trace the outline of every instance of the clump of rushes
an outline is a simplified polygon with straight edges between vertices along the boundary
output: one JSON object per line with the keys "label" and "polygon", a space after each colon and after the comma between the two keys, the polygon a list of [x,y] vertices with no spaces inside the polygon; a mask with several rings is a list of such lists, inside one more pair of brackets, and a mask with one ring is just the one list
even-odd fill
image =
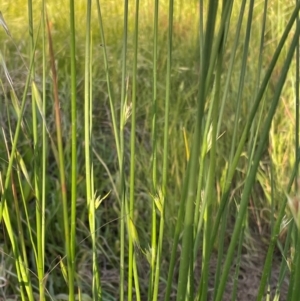
{"label": "clump of rushes", "polygon": [[[0,234],[4,285],[0,294],[7,300],[13,296],[21,300],[178,300],[236,300],[240,298],[239,274],[245,251],[264,253],[257,244],[251,249],[249,237],[256,231],[267,240],[263,267],[255,299],[262,301],[268,288],[274,286],[270,279],[275,251],[278,246],[280,261],[279,277],[271,296],[298,301],[300,274],[300,247],[299,184],[295,186],[295,197],[291,196],[292,185],[298,176],[299,150],[299,1],[293,4],[276,0],[271,2],[202,0],[193,3],[169,0],[142,2],[95,1],[70,0],[69,5],[28,2],[17,4],[2,0],[0,22],[3,31],[0,35],[1,95],[0,182],[1,191],[0,218],[5,230]],[[289,278],[289,290],[284,293],[283,284],[287,273]],[[281,242],[277,239],[283,231],[286,236]],[[232,285],[230,295],[226,296],[228,285]],[[20,15],[20,11],[28,11],[28,16]],[[14,271],[9,269],[13,261]]]}

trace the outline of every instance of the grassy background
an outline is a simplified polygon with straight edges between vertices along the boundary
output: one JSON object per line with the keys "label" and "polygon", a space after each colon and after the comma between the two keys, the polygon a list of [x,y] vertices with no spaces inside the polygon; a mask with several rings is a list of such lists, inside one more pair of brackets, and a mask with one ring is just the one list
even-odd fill
{"label": "grassy background", "polygon": [[[165,215],[166,229],[164,243],[165,250],[171,250],[173,228],[176,223],[184,175],[196,120],[196,109],[200,60],[199,54],[198,15],[199,1],[175,1],[174,11],[170,106],[170,121],[168,131],[169,143],[167,185],[168,195]],[[120,251],[119,228],[120,212],[118,188],[119,182],[119,168],[110,111],[102,49],[96,10],[93,5],[92,16],[92,47],[93,55],[92,70],[93,128],[92,136],[95,190],[101,197],[112,191],[96,212],[97,238],[97,247],[101,271],[108,300],[115,297],[115,286],[118,282],[119,255]],[[246,229],[247,233],[256,233],[269,238],[272,218],[276,218],[292,171],[295,155],[295,67],[291,67],[269,135],[269,140],[260,163],[249,202]],[[152,143],[151,145],[153,42],[153,1],[142,1],[140,5],[139,42],[137,67],[136,156],[135,210],[134,217],[142,249],[147,249],[150,242],[152,201],[151,196],[152,184],[151,169]],[[75,5],[77,46],[76,51],[77,74],[78,142],[78,165],[77,234],[76,263],[80,285],[83,291],[88,294],[91,281],[91,246],[87,238],[90,234],[88,227],[88,213],[85,197],[84,123],[83,119],[84,101],[84,73],[86,10],[85,1],[78,0]],[[71,180],[71,153],[70,134],[71,130],[70,85],[69,6],[65,0],[47,6],[52,33],[58,76],[58,83],[61,109],[66,178],[69,190]],[[62,210],[57,165],[53,151],[49,147],[47,179],[45,265],[49,272],[47,290],[59,300],[68,292],[57,262],[65,255],[63,233]],[[2,1],[0,7],[16,47],[4,31],[0,31],[1,52],[12,79],[16,94],[22,95],[27,74],[22,58],[29,65],[29,40],[27,13],[27,3],[23,1]],[[221,186],[229,160],[243,51],[246,20],[244,20],[241,35],[220,127],[215,170],[215,205],[212,212],[216,212],[221,196]],[[120,112],[123,23],[123,8],[119,1],[112,0],[101,3],[111,83],[116,111]],[[162,174],[163,149],[164,103],[166,90],[168,18],[168,1],[161,1],[159,15],[158,53],[157,122],[158,174]],[[247,68],[242,97],[241,117],[238,121],[238,140],[251,107],[256,86],[262,11],[264,2],[258,0],[255,5]],[[262,71],[267,68],[294,5],[292,1],[273,0],[269,4],[265,34],[265,46],[262,59]],[[254,146],[246,144],[231,185],[229,229],[233,226],[247,172],[248,162],[248,152]],[[29,96],[24,119],[26,130],[22,131],[17,150],[22,156],[33,184],[33,173],[31,169],[33,160],[32,141],[32,118]],[[0,294],[8,300],[9,296],[18,295],[15,273],[12,267],[13,260],[7,236],[4,230],[0,234],[3,249],[2,262],[4,276],[9,282]],[[1,80],[3,84],[0,95],[0,110],[1,126],[8,136],[9,130],[7,113],[8,109],[12,129],[18,119],[11,105],[8,86],[2,69]],[[262,121],[268,112],[280,73],[282,63],[288,50],[288,46],[283,51],[271,79],[260,108]],[[134,3],[129,3],[127,70],[129,99],[132,92],[132,80],[134,13]],[[46,86],[48,92],[47,123],[50,133],[54,133],[55,127],[52,100],[52,81],[48,69]],[[35,54],[35,80],[40,90],[42,82],[42,44],[39,38]],[[29,183],[21,177],[33,230],[34,229],[35,203]],[[233,43],[240,6],[234,3],[227,44]],[[125,129],[125,171],[128,176],[130,153],[129,144],[131,123],[127,122]],[[232,48],[228,47],[224,53],[223,64],[224,75],[221,79],[221,84],[224,88]],[[5,174],[7,167],[7,157],[4,139],[0,139],[1,173]],[[38,27],[41,18],[39,2],[34,1],[34,29]],[[146,276],[148,267],[145,257],[140,250],[139,255],[141,274]],[[165,252],[162,261],[162,278],[166,280],[169,252]],[[27,242],[29,269],[35,270],[33,255]],[[246,235],[246,248],[260,248],[252,244],[251,235]],[[253,130],[261,131],[258,118],[253,124]],[[146,291],[147,281],[142,277],[142,290]],[[208,100],[204,113],[207,118],[210,100]],[[208,171],[203,174],[208,178]],[[18,222],[12,218],[13,224]]]}

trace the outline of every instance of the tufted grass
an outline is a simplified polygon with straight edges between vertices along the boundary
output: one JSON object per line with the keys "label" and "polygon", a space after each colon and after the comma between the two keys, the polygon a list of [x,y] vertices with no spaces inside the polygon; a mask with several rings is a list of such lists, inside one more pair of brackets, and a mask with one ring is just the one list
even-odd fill
{"label": "tufted grass", "polygon": [[[288,300],[297,300],[299,275],[297,268],[299,260],[298,198],[297,191],[299,133],[299,20],[296,26],[300,4],[290,1],[189,1],[125,1],[71,1],[52,4],[41,1],[2,1],[0,24],[1,105],[0,172],[1,194],[0,219],[2,223],[1,240],[1,297],[7,300],[121,300],[223,300],[234,261],[236,275],[232,290],[233,300],[238,300],[239,261],[246,253],[263,254],[264,265],[257,293],[257,300],[264,300],[275,253],[280,255],[281,268],[276,293],[280,294],[280,284],[287,272],[289,279]],[[213,256],[218,258],[211,288],[212,272],[210,266]],[[252,236],[261,238],[261,242],[253,243]]]}

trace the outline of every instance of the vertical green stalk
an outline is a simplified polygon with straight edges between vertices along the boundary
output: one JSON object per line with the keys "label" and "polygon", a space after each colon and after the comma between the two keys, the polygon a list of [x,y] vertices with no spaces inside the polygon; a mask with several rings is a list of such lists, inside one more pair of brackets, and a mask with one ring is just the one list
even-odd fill
{"label": "vertical green stalk", "polygon": [[[162,207],[160,219],[159,237],[156,261],[155,286],[155,290],[154,297],[157,297],[158,284],[160,272],[161,257],[162,251],[162,247],[164,235],[165,210],[166,206],[167,194],[167,184],[168,168],[169,160],[168,162],[169,148],[169,113],[170,109],[171,87],[172,58],[173,36],[173,26],[174,4],[174,0],[169,0],[169,9],[168,36],[167,48],[168,46],[167,58],[166,88],[165,108],[164,123],[164,137],[163,160],[162,190],[162,195],[160,200]],[[176,226],[170,265],[166,291],[165,300],[168,300],[171,292],[172,276],[174,269],[175,256],[176,252],[179,235],[179,221]],[[183,213],[182,206],[179,215]],[[183,215],[179,216],[180,221],[182,219]],[[155,13],[158,14],[158,11]]]}
{"label": "vertical green stalk", "polygon": [[[44,300],[45,296],[45,290],[43,281],[44,275],[44,249],[45,231],[43,223],[45,216],[43,209],[44,208],[40,190],[41,186],[40,178],[41,172],[39,168],[40,164],[39,146],[38,143],[39,139],[38,135],[37,112],[36,103],[34,93],[32,93],[32,116],[33,136],[34,162],[33,160],[34,188],[34,192],[36,200],[36,221],[37,243],[37,273],[39,281],[39,289],[40,301]],[[30,56],[33,55],[34,57],[34,39],[33,24],[32,5],[32,1],[28,0],[28,13],[29,29],[30,43]],[[34,81],[35,73],[35,67],[33,62],[32,72],[30,76]],[[45,20],[43,18],[43,26]],[[44,15],[43,6],[42,11]],[[44,30],[43,32],[43,38],[44,36]]]}
{"label": "vertical green stalk", "polygon": [[[155,287],[155,292],[154,296],[156,297],[157,293],[158,282],[160,273],[160,267],[162,247],[164,230],[165,205],[167,197],[167,186],[168,164],[168,155],[169,143],[168,139],[169,133],[169,115],[170,105],[171,83],[172,57],[172,48],[173,28],[174,0],[169,0],[169,10],[168,37],[167,48],[168,46],[167,61],[166,86],[165,110],[164,121],[164,137],[163,160],[162,188],[162,200],[161,198],[162,207],[159,232],[159,237],[157,253],[156,262]],[[168,279],[167,290],[165,299],[166,301],[170,292],[172,277],[169,272]],[[170,263],[170,269],[172,269],[174,264]]]}
{"label": "vertical green stalk", "polygon": [[200,61],[201,62],[203,58],[202,57],[203,53],[204,41],[205,38],[203,37],[205,36],[204,29],[204,5],[203,0],[200,0],[199,3],[199,47],[200,51],[199,55]]}
{"label": "vertical green stalk", "polygon": [[[46,188],[47,178],[46,174],[47,166],[47,149],[48,151],[46,124],[43,121],[42,128],[42,159],[41,182],[41,196],[40,201],[41,223],[41,233],[40,242],[37,247],[38,251],[38,261],[39,259],[38,267],[39,271],[38,272],[39,283],[40,301],[45,300],[44,293],[44,273],[45,251],[45,208],[47,193]],[[42,55],[43,68],[42,81],[42,96],[43,100],[42,105],[42,112],[43,116],[46,116],[46,73],[47,69],[46,64],[46,34],[45,30],[46,26],[45,21],[46,19],[45,12],[46,6],[44,0],[42,2]]]}
{"label": "vertical green stalk", "polygon": [[209,2],[206,32],[203,54],[201,62],[201,66],[199,86],[199,92],[197,108],[196,123],[191,152],[191,156],[188,165],[189,178],[187,192],[187,200],[183,199],[180,201],[186,203],[185,218],[183,228],[183,234],[182,251],[180,263],[177,298],[176,301],[181,301],[185,300],[187,288],[187,282],[190,265],[190,259],[193,255],[193,235],[194,213],[194,205],[196,186],[196,180],[198,172],[198,163],[201,139],[201,135],[202,121],[206,95],[205,94],[206,75],[208,71],[215,27],[218,4],[218,0],[214,0]]}
{"label": "vertical green stalk", "polygon": [[[217,127],[216,138],[219,134],[219,130],[222,120],[223,110],[227,97],[229,84],[233,68],[234,60],[239,39],[243,14],[244,14],[245,1],[242,1],[239,17],[236,28],[236,31],[233,49],[231,54],[230,67],[226,73],[227,77],[225,86],[223,90],[223,95],[222,102],[219,109],[219,118]],[[218,254],[216,270],[215,275],[215,279],[213,299],[214,301],[216,294],[218,285],[221,273],[222,262],[224,253],[224,242],[225,238],[229,206],[226,206],[222,216],[222,220],[220,225],[220,229],[218,243]],[[222,60],[224,53],[220,54],[220,50],[224,49],[226,42],[227,37],[230,23],[233,1],[229,4],[226,0],[223,0],[223,6],[225,9],[228,4],[229,12],[227,13],[226,9],[222,10],[222,17],[224,20],[224,25],[223,36],[222,40],[220,44],[219,53],[219,60]],[[210,251],[211,250],[207,249],[206,256],[208,263],[210,259]],[[227,165],[223,171],[223,175],[221,177],[223,178],[228,171],[228,162]],[[223,188],[224,186],[224,179],[220,186]],[[209,248],[213,248],[213,245],[209,245]],[[218,63],[220,69],[222,64]],[[210,240],[212,235],[210,230]]]}
{"label": "vertical green stalk", "polygon": [[126,66],[127,44],[128,20],[128,0],[124,0],[124,13],[123,38],[122,61],[122,74],[121,97],[121,102],[120,125],[120,187],[121,208],[120,231],[120,297],[119,295],[120,301],[124,301],[125,272],[125,226],[127,218],[122,218],[126,216],[125,215],[126,190],[125,183],[125,169],[124,156],[125,152],[124,143],[124,128],[126,120],[126,116],[123,115],[125,111],[127,105],[125,101],[125,95],[126,73]]}
{"label": "vertical green stalk", "polygon": [[[135,18],[134,41],[133,69],[132,88],[132,111],[131,126],[130,149],[130,197],[129,201],[128,224],[129,238],[128,243],[129,251],[128,258],[129,256],[128,277],[128,300],[132,300],[133,281],[133,274],[135,281],[139,281],[138,280],[136,265],[136,256],[134,256],[134,243],[136,243],[134,240],[134,235],[130,226],[131,223],[134,228],[134,220],[135,182],[135,150],[136,128],[136,104],[137,82],[137,67],[138,45],[138,39],[139,5],[139,0],[136,0],[135,4]],[[138,291],[138,287],[136,287],[137,297],[139,299]]]}
{"label": "vertical green stalk", "polygon": [[91,158],[91,151],[92,119],[92,59],[91,24],[91,0],[87,0],[86,34],[85,55],[85,84],[84,88],[85,92],[84,111],[84,120],[85,142],[85,152],[86,174],[86,189],[87,205],[89,217],[89,224],[91,236],[92,244],[92,273],[93,277],[92,282],[92,290],[93,300],[102,300],[102,296],[98,266],[96,242],[95,223],[95,207],[93,177],[93,166]]}
{"label": "vertical green stalk", "polygon": [[[39,185],[38,180],[39,176],[37,167],[39,158],[37,150],[37,130],[36,107],[33,94],[31,97],[32,104],[33,134],[34,160],[33,162],[34,166],[33,170],[34,172],[34,186],[36,194],[37,204],[36,209],[38,212],[39,194]],[[24,266],[27,270],[28,266],[28,262],[27,255],[24,238],[23,231],[21,224],[20,215],[20,211],[18,207],[18,202],[15,198],[15,207],[18,227],[19,237],[18,241],[20,241],[23,258]],[[28,0],[28,22],[29,36],[30,44],[29,57],[34,57],[34,39],[33,28],[32,5],[32,1]],[[39,222],[37,226],[37,237],[38,245],[41,242],[40,237],[41,233],[38,232],[40,229],[41,223],[39,218]],[[34,60],[33,62],[31,71],[29,74],[31,80],[34,80]],[[13,173],[11,177],[12,179],[12,189],[15,190],[13,179]],[[36,255],[36,249],[33,245],[34,254]],[[38,287],[43,290],[41,282]],[[28,286],[31,286],[31,281],[29,281]],[[29,298],[33,299],[33,296],[29,296]],[[40,259],[38,264],[42,261]],[[40,273],[39,278],[42,277]],[[31,230],[29,227],[29,232]]]}
{"label": "vertical green stalk", "polygon": [[91,23],[91,0],[87,0],[87,5],[86,30],[85,54],[85,81],[84,90],[85,94],[84,107],[84,120],[85,142],[85,159],[86,183],[87,205],[88,209],[90,209],[90,203],[92,199],[91,188],[91,161],[90,157],[91,153],[90,148],[91,143],[90,140],[90,115],[89,117],[90,111],[90,82],[89,84],[90,76],[90,48],[91,40],[90,36],[91,26],[90,21]]}
{"label": "vertical green stalk", "polygon": [[[210,121],[213,114],[213,110],[214,106],[211,104],[209,107],[204,130],[201,134],[204,138],[202,140],[200,160],[200,169],[198,177],[197,192],[195,210],[195,214],[194,221],[199,224],[194,228],[195,232],[194,254],[194,258],[196,258],[199,246],[200,241],[200,237],[206,203],[207,198],[204,198],[202,210],[200,210],[201,200],[202,200],[201,195],[202,188],[205,169],[204,165],[204,161],[206,157],[208,151],[209,143],[207,137],[210,137],[209,132],[211,128],[211,124]],[[209,71],[206,75],[205,82],[205,96],[209,91],[208,86],[213,85],[212,78],[213,72],[215,68],[215,61],[217,62],[218,57],[220,54],[220,50],[226,42],[226,33],[228,29],[231,14],[232,6],[232,1],[226,1],[222,9],[222,16],[219,29],[218,34],[214,40],[213,48],[211,58],[211,62],[209,66]],[[201,35],[203,35],[203,24],[200,30],[200,40],[203,41],[204,38]],[[200,19],[202,14],[203,7],[200,12]],[[200,62],[202,55],[200,52]],[[220,122],[220,114],[218,118]],[[203,45],[199,47],[203,48]]]}
{"label": "vertical green stalk", "polygon": [[[163,219],[165,214],[165,201],[167,198],[167,187],[168,165],[168,155],[169,143],[168,139],[169,135],[169,119],[171,87],[171,82],[172,60],[172,49],[173,27],[174,1],[175,0],[169,0],[169,12],[168,35],[168,41],[167,45],[168,49],[167,58],[167,62],[166,85],[166,90],[164,123],[164,138],[163,159],[163,163],[162,186],[162,195],[163,201],[162,220],[161,224],[163,223]],[[163,235],[163,227],[160,227],[160,236]]]}
{"label": "vertical green stalk", "polygon": [[[203,134],[204,139],[202,139],[201,151],[200,160],[200,169],[198,177],[197,192],[195,210],[195,215],[194,219],[197,224],[194,228],[195,235],[194,240],[194,261],[196,261],[197,256],[200,242],[202,225],[204,220],[204,215],[208,199],[207,197],[202,198],[201,195],[204,176],[206,170],[205,166],[205,162],[208,150],[209,144],[207,137],[210,137],[209,132],[211,128],[211,123],[210,121],[213,114],[213,110],[214,106],[211,104],[207,115],[205,127]],[[225,1],[227,2],[223,6],[222,13],[222,17],[219,29],[219,31],[214,43],[213,48],[211,59],[211,64],[208,70],[212,70],[207,73],[205,89],[206,93],[209,93],[207,87],[212,84],[211,80],[211,76],[214,69],[211,66],[215,66],[215,60],[218,59],[220,60],[220,51],[224,46],[226,42],[226,34],[231,14],[232,6],[232,2]],[[221,116],[218,113],[218,120],[220,121]],[[200,203],[203,198],[202,204]],[[200,205],[202,206],[200,211]],[[206,260],[209,260],[208,256]]]}
{"label": "vertical green stalk", "polygon": [[[154,17],[153,26],[154,30],[153,35],[153,88],[152,111],[152,175],[153,195],[156,197],[158,193],[157,184],[157,53],[158,31],[158,15],[159,1],[155,0],[154,7]],[[161,244],[159,252],[157,249],[157,230],[156,209],[156,205],[154,199],[152,202],[152,216],[151,239],[151,272],[149,280],[148,300],[157,300],[159,279],[160,269],[160,264]],[[161,211],[161,222],[164,217]],[[156,256],[157,258],[158,261],[156,261]]]}
{"label": "vertical green stalk", "polygon": [[215,177],[216,163],[216,158],[217,130],[219,105],[220,91],[221,82],[222,66],[223,45],[220,45],[219,57],[217,62],[216,81],[216,86],[213,104],[212,113],[212,132],[211,139],[210,162],[208,180],[207,185],[205,191],[205,199],[207,203],[206,209],[204,208],[206,217],[204,221],[203,256],[204,262],[203,266],[201,279],[203,279],[202,284],[201,300],[207,300],[208,282],[209,272],[209,262],[210,256],[209,252],[210,248],[211,233],[212,221],[212,205],[214,198],[215,193],[214,189],[215,185],[214,181]]}
{"label": "vertical green stalk", "polygon": [[[293,227],[296,229],[295,234],[297,237],[295,244],[295,250],[294,259],[292,265],[294,265],[294,269],[292,269],[292,278],[294,278],[291,301],[295,301],[299,298],[300,290],[299,286],[300,276],[300,230],[298,227]],[[299,155],[299,66],[300,68],[299,59],[300,52],[299,49],[299,39],[298,41],[295,53],[296,57],[296,63],[295,86],[295,119],[296,123],[295,130],[295,149],[296,159]],[[299,195],[298,179],[297,179],[299,171],[298,173],[299,164],[296,169],[296,178],[295,185],[296,191]],[[299,20],[299,15],[298,15],[296,24],[296,28],[299,30],[300,25]],[[299,3],[300,1],[296,1],[296,4]]]}
{"label": "vertical green stalk", "polygon": [[76,212],[77,190],[77,116],[76,93],[76,34],[75,21],[74,0],[70,0],[70,5],[69,3],[70,11],[70,48],[71,58],[70,56],[71,64],[71,128],[71,189],[71,221],[70,230],[71,268],[71,272],[69,275],[69,283],[74,283],[75,279],[75,259],[76,237]]}

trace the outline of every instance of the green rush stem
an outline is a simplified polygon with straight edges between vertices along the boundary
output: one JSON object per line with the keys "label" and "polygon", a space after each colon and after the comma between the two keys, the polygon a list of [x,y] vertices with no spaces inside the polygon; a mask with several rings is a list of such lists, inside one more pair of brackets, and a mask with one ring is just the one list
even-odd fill
{"label": "green rush stem", "polygon": [[77,125],[77,115],[76,92],[76,38],[75,17],[74,0],[70,0],[69,4],[70,10],[70,54],[71,70],[71,227],[70,232],[71,266],[71,270],[69,275],[69,283],[74,283],[75,279],[75,267],[76,229],[76,212],[77,190]]}
{"label": "green rush stem", "polygon": [[[160,272],[160,267],[162,248],[164,229],[165,206],[167,197],[167,187],[168,165],[168,155],[169,143],[168,139],[169,133],[169,118],[170,104],[171,82],[172,56],[172,46],[173,28],[174,0],[169,0],[169,9],[168,42],[167,66],[166,81],[166,93],[165,104],[164,127],[164,141],[163,158],[162,193],[162,208],[160,224],[159,232],[159,236],[158,247],[156,257],[155,289],[155,295],[153,296],[157,295],[158,284]],[[170,292],[170,288],[172,279],[169,274],[168,279],[167,292],[165,298],[169,298],[167,297]]]}
{"label": "green rush stem", "polygon": [[[33,164],[34,176],[34,192],[36,200],[36,214],[37,254],[37,271],[39,282],[39,300],[41,301],[45,300],[45,289],[43,281],[44,275],[44,244],[45,236],[44,219],[45,217],[43,209],[43,200],[41,199],[41,195],[40,188],[41,190],[40,174],[41,176],[39,165],[40,167],[40,161],[38,140],[37,109],[36,103],[34,98],[34,94],[32,92],[32,114],[33,136],[34,160]],[[32,6],[32,1],[28,0],[28,12],[29,34],[31,43],[30,44],[30,56],[34,56],[34,36]],[[42,5],[43,25],[43,39],[45,35],[44,27],[45,29],[44,8]],[[35,79],[35,66],[33,62],[31,74],[32,81]]]}
{"label": "green rush stem", "polygon": [[[38,267],[40,271],[38,273],[40,290],[39,288],[40,296],[40,301],[45,300],[44,270],[45,254],[45,215],[46,193],[46,188],[47,178],[46,174],[47,166],[47,136],[46,125],[43,121],[42,130],[42,160],[41,183],[41,195],[40,204],[41,224],[41,232],[40,243],[38,246],[38,254],[39,262]],[[46,117],[46,103],[47,105],[46,96],[46,73],[47,69],[46,64],[46,34],[45,30],[46,26],[45,21],[46,20],[45,13],[46,5],[44,0],[42,2],[42,26],[43,30],[42,37],[42,54],[43,52],[42,61],[43,66],[42,77],[42,102],[43,100],[42,109],[42,114]]]}
{"label": "green rush stem", "polygon": [[[153,194],[155,198],[158,192],[157,189],[157,68],[158,28],[158,15],[159,1],[155,0],[154,9],[154,18],[153,25],[154,23],[153,44],[153,88],[152,111],[152,176]],[[148,300],[157,300],[159,279],[160,269],[160,256],[157,252],[157,232],[156,204],[154,200],[152,200],[152,216],[151,239],[151,274],[149,278]],[[159,261],[156,261],[156,257],[157,257]],[[162,246],[160,244],[160,249]]]}
{"label": "green rush stem", "polygon": [[[215,0],[209,3],[207,22],[205,41],[203,50],[203,54],[201,62],[201,68],[199,82],[199,91],[197,107],[196,124],[194,133],[190,159],[188,165],[189,178],[187,192],[187,198],[186,200],[182,198],[181,201],[186,203],[185,208],[185,216],[183,230],[182,250],[180,264],[177,296],[176,300],[181,301],[185,300],[186,296],[188,275],[190,266],[190,259],[193,255],[193,250],[194,240],[193,235],[194,213],[195,205],[194,205],[196,185],[198,172],[198,164],[201,140],[202,122],[203,115],[206,97],[205,91],[206,93],[205,85],[207,80],[206,76],[209,69],[211,54],[213,37],[214,35],[217,11],[219,1]],[[178,247],[174,245],[173,248]]]}
{"label": "green rush stem", "polygon": [[126,103],[125,102],[126,66],[127,44],[128,20],[128,0],[124,0],[124,29],[123,38],[122,61],[122,74],[121,97],[121,101],[120,124],[120,157],[119,161],[120,167],[120,193],[121,205],[120,234],[120,289],[120,301],[124,301],[124,297],[125,281],[125,227],[127,218],[123,218],[125,215],[126,190],[125,183],[125,160],[124,156],[125,152],[124,141],[124,134],[125,116],[123,116]]}
{"label": "green rush stem", "polygon": [[[131,125],[130,148],[130,189],[129,210],[128,215],[130,220],[134,225],[134,221],[135,183],[135,155],[136,125],[136,110],[137,76],[137,67],[138,45],[138,39],[139,5],[139,0],[136,0],[135,4],[135,18],[134,41],[133,69],[132,88],[132,112]],[[134,243],[131,231],[128,223],[129,237],[128,242],[129,250],[128,281],[128,301],[132,300],[133,286],[133,275],[135,280],[136,286],[138,281],[137,270],[135,267],[136,263],[136,258],[134,255]],[[137,298],[139,297],[138,293],[139,291],[138,287],[136,287]]]}

